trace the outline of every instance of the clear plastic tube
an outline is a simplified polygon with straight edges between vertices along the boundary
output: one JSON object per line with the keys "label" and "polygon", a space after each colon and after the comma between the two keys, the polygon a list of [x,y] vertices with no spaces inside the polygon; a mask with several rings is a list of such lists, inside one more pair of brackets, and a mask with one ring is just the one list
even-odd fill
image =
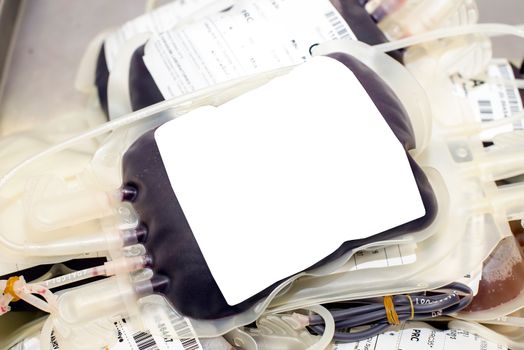
{"label": "clear plastic tube", "polygon": [[[43,311],[51,314],[57,311],[57,307],[56,302],[47,303],[44,301],[38,298],[34,295],[30,293],[25,293],[21,292],[23,293],[18,293],[18,296],[27,303]],[[36,290],[33,290],[34,293],[43,294],[35,289]],[[50,298],[54,298],[54,294],[53,296]],[[47,292],[45,293],[49,296]],[[30,288],[29,285],[28,288]]]}
{"label": "clear plastic tube", "polygon": [[[52,314],[58,311],[57,297],[47,288],[41,285],[37,285],[27,284],[24,278],[21,277],[13,283],[13,291],[17,297],[31,305],[41,310]],[[8,295],[6,300],[9,304],[13,299],[12,295]],[[34,294],[37,294],[44,298],[43,300],[35,296]]]}
{"label": "clear plastic tube", "polygon": [[524,318],[511,316],[505,316],[494,320],[486,320],[481,322],[484,324],[499,325],[506,326],[524,328]]}
{"label": "clear plastic tube", "polygon": [[332,315],[325,307],[318,305],[314,305],[307,308],[306,309],[311,311],[317,314],[322,317],[325,323],[325,328],[321,338],[318,342],[306,349],[308,350],[323,350],[327,349],[331,342],[333,338],[335,331],[335,323],[334,319]]}
{"label": "clear plastic tube", "polygon": [[107,262],[103,265],[82,270],[73,272],[62,276],[57,277],[41,282],[36,283],[36,285],[41,285],[49,289],[52,289],[87,279],[99,276],[108,276],[136,271],[145,267],[148,263],[148,258],[145,256],[139,256],[137,257],[132,257],[119,259]]}
{"label": "clear plastic tube", "polygon": [[374,48],[379,51],[384,52],[388,52],[420,44],[431,41],[463,35],[478,34],[484,34],[492,37],[506,35],[511,35],[524,38],[524,30],[521,25],[517,26],[495,23],[487,23],[483,24],[479,24],[454,27],[444,28],[398,40],[381,44],[375,45]]}
{"label": "clear plastic tube", "polygon": [[519,89],[524,89],[524,79],[520,79],[508,80],[498,78],[488,77],[478,77],[474,80],[481,81],[491,84],[497,84],[512,87],[516,87]]}
{"label": "clear plastic tube", "polygon": [[5,295],[3,294],[7,284],[7,280],[0,280],[0,316],[10,311],[9,303],[11,302],[12,298],[10,295]]}
{"label": "clear plastic tube", "polygon": [[46,281],[38,282],[38,284],[42,285],[49,289],[57,288],[65,285],[74,283],[80,281],[98,276],[106,276],[106,270],[104,266],[94,267],[74,272],[47,280]]}
{"label": "clear plastic tube", "polygon": [[446,132],[450,135],[459,136],[468,136],[481,133],[481,132],[506,126],[507,125],[513,125],[519,122],[524,121],[524,112],[519,112],[509,117],[490,121],[485,122],[481,122],[467,123],[457,126],[451,128]]}
{"label": "clear plastic tube", "polygon": [[373,17],[375,21],[379,22],[387,16],[393,13],[405,4],[407,0],[372,0],[366,3],[365,8],[368,12]]}

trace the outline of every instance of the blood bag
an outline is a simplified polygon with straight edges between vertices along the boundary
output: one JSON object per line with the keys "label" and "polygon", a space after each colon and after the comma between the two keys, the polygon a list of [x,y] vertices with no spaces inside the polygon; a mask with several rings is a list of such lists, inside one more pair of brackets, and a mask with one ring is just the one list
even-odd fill
{"label": "blood bag", "polygon": [[[269,293],[278,285],[278,279],[254,295],[236,305],[227,303],[220,291],[192,233],[191,224],[185,217],[183,205],[179,204],[176,193],[170,188],[173,181],[166,171],[170,165],[164,163],[165,155],[161,155],[158,144],[158,131],[151,130],[137,140],[124,155],[123,166],[123,179],[126,196],[132,203],[144,225],[148,227],[148,235],[144,246],[153,254],[155,263],[154,269],[157,274],[164,275],[169,282],[169,287],[162,291],[181,313],[196,318],[220,318],[244,311]],[[400,102],[384,82],[375,73],[352,57],[344,54],[336,54],[329,58],[314,59],[339,66],[341,61],[347,71],[354,74],[379,112],[402,145],[405,152],[414,147],[415,141],[409,120]],[[420,218],[387,229],[382,233],[354,241],[339,242],[340,248],[333,251],[318,262],[307,267],[312,268],[333,260],[350,250],[373,240],[392,238],[405,233],[421,229],[429,225],[435,216],[437,205],[427,178],[410,156],[406,154],[411,172],[416,180],[418,196],[421,196],[425,214]],[[227,249],[224,254],[234,256],[236,251]],[[289,133],[289,142],[293,143],[294,136]],[[344,113],[351,113],[350,105]],[[241,263],[250,265],[246,260]],[[268,134],[268,140],[274,137]],[[278,117],[285,118],[285,114]],[[366,118],[365,114],[359,118]],[[207,140],[201,139],[204,144]]]}

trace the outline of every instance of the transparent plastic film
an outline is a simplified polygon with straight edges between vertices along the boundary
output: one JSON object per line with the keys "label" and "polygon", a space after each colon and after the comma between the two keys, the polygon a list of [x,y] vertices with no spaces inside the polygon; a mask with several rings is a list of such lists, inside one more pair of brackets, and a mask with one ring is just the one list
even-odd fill
{"label": "transparent plastic film", "polygon": [[[287,68],[262,74],[252,79],[247,78],[225,83],[172,100],[166,101],[133,113],[128,116],[101,125],[79,135],[49,147],[34,155],[34,149],[29,153],[30,157],[21,162],[24,157],[16,158],[10,170],[6,170],[0,181],[0,192],[13,191],[12,183],[19,184],[20,191],[24,188],[26,179],[21,175],[44,173],[43,166],[48,167],[50,158],[60,156],[82,142],[89,141],[115,130],[123,128],[147,118],[154,117],[171,108],[177,108],[171,118],[202,104],[218,104],[254,86],[261,84],[276,75],[282,74]],[[37,215],[44,215],[37,219],[48,225],[47,229],[66,226],[76,222],[99,218],[107,215],[111,206],[106,200],[115,198],[116,187],[104,194],[107,190],[107,183],[113,184],[119,182],[113,179],[106,182],[106,187],[100,187],[96,172],[97,162],[88,168],[85,161],[77,168],[67,167],[69,180],[76,175],[77,180],[69,183],[62,183],[58,188],[58,193],[65,193],[64,197],[53,199],[59,202],[58,207],[45,204],[46,199],[37,196],[30,201],[38,205],[39,201],[44,201],[41,207],[44,212],[40,211]],[[38,256],[59,256],[111,250],[123,246],[125,239],[121,233],[111,232],[107,234],[101,233],[95,236],[89,236],[84,239],[77,237],[41,243],[21,243],[8,238],[5,233],[1,231],[0,242],[4,247],[25,257]],[[35,216],[34,212],[20,212],[8,222],[26,220],[27,217]],[[133,137],[138,137],[143,129],[138,129],[133,132],[127,142],[132,143]],[[65,208],[75,216],[63,213],[61,208]],[[122,145],[116,139],[115,143],[121,150]],[[87,168],[88,177],[81,174]],[[13,232],[18,238],[22,232]],[[154,122],[147,127],[155,127]],[[19,206],[24,208],[21,200]],[[19,224],[18,230],[24,226]],[[51,191],[55,196],[57,191]]]}
{"label": "transparent plastic film", "polygon": [[[166,281],[158,281],[150,275],[139,272],[143,279],[133,280],[130,285],[126,280],[132,271],[142,269],[146,265],[121,266],[119,262],[130,260],[122,247],[139,242],[147,232],[138,227],[138,219],[129,204],[119,202],[125,194],[111,185],[122,182],[117,171],[112,172],[117,176],[107,176],[107,167],[117,170],[120,163],[110,161],[120,158],[125,149],[145,130],[152,128],[201,104],[219,104],[245,90],[264,83],[268,79],[287,70],[266,73],[248,81],[229,82],[205,91],[196,93],[176,101],[165,102],[158,107],[159,115],[146,114],[146,118],[153,116],[149,121],[132,120],[137,123],[131,128],[119,129],[96,154],[90,165],[67,177],[43,176],[27,183],[31,191],[21,198],[19,206],[27,211],[18,216],[23,224],[11,227],[16,229],[15,242],[8,242],[6,248],[16,251],[23,248],[24,254],[15,253],[15,260],[29,265],[66,260],[88,252],[99,253],[114,258],[104,266],[75,272],[42,282],[50,289],[98,276],[119,275],[111,282],[90,284],[66,292],[60,297],[58,306],[52,310],[41,304],[36,307],[52,313],[44,329],[54,329],[58,337],[79,336],[83,329],[98,328],[96,318],[118,313],[132,315],[138,298],[152,293],[154,288]],[[94,132],[75,138],[67,145],[59,145],[24,163],[21,167],[29,167],[38,162],[42,162],[79,142],[100,136],[114,128],[103,125]],[[5,188],[9,188],[8,180],[19,181],[18,174],[10,174],[3,178]],[[90,303],[98,304],[101,298],[107,299],[103,310],[92,308]],[[162,111],[180,103],[182,107],[170,114]],[[105,295],[96,288],[104,284]],[[37,258],[42,255],[49,255],[49,258]],[[20,232],[31,235],[20,237]],[[9,300],[3,302],[7,308]],[[119,121],[114,129],[121,126]],[[58,203],[54,207],[48,203]],[[47,240],[42,240],[44,232]],[[62,252],[68,256],[57,255]]]}
{"label": "transparent plastic film", "polygon": [[391,39],[398,39],[422,33],[443,27],[465,25],[475,23],[478,18],[478,9],[475,0],[464,0],[460,1],[444,0],[433,1],[429,0],[409,0],[396,11],[386,16],[383,20],[379,22],[379,26]]}
{"label": "transparent plastic film", "polygon": [[[454,187],[453,196],[446,200],[446,194],[439,198],[441,203],[451,203],[449,208],[443,210],[441,219],[436,221],[443,226],[432,227],[434,233],[447,232],[449,236],[441,235],[440,239],[444,242],[450,239],[454,242],[460,243],[462,238],[465,243],[468,239],[481,249],[468,250],[462,245],[457,245],[456,250],[450,251],[444,248],[438,258],[443,265],[446,257],[458,260],[451,266],[462,266],[454,272],[457,279],[463,276],[473,269],[484,259],[503,236],[509,233],[499,226],[506,218],[494,216],[488,212],[479,211],[472,203],[462,196],[460,189],[464,188],[464,183],[471,182],[466,186],[471,189],[474,198],[483,192],[477,188],[479,179],[469,180],[460,174],[456,159],[449,153],[449,147],[440,135],[438,140],[432,140],[429,149],[422,149],[422,154],[418,159],[422,162],[440,170],[430,177],[435,181],[433,186],[443,189],[442,193],[449,194],[447,190]],[[257,318],[275,295],[284,290],[290,280],[277,288],[268,298],[241,315],[232,316],[210,322],[206,321],[191,320],[198,335],[209,336],[215,334],[220,334],[240,324],[248,323]],[[343,298],[354,297],[346,290],[338,295],[322,296],[315,295],[302,298],[296,297],[297,304],[291,304],[290,308],[316,303],[320,300],[342,300]],[[400,291],[399,286],[392,285],[380,285],[375,291],[369,290],[357,295],[379,295],[385,290],[391,290]],[[428,284],[418,282],[412,288],[423,290],[439,283],[444,284],[451,275],[446,275],[438,282],[428,281]],[[425,267],[432,271],[427,276],[435,276],[435,270],[447,271],[444,265],[431,266],[437,259],[433,258]],[[374,285],[375,280],[366,279],[362,284],[369,286]],[[447,175],[441,183],[437,180],[441,171]],[[475,256],[464,256],[460,251],[473,251]],[[432,245],[428,241],[426,254],[430,255]],[[464,236],[451,235],[449,232],[464,232]],[[376,273],[382,279],[387,280],[385,270],[383,274]],[[477,234],[479,227],[482,232],[486,232],[485,236],[481,237]],[[312,281],[304,286],[316,286]],[[434,156],[432,152],[444,155],[440,157]],[[424,237],[433,237],[432,233]],[[336,278],[332,277],[326,277],[327,280]],[[442,247],[450,247],[445,243]],[[428,175],[433,171],[427,170]],[[436,233],[434,237],[440,236]],[[406,273],[409,269],[405,267]],[[439,246],[433,241],[434,245]]]}
{"label": "transparent plastic film", "polygon": [[[451,277],[449,266],[462,266],[454,272],[455,278],[459,278],[475,268],[484,260],[502,237],[509,235],[507,223],[508,206],[502,206],[503,215],[488,209],[478,210],[476,200],[467,199],[483,196],[484,191],[478,187],[484,187],[489,191],[496,191],[494,184],[484,183],[480,177],[474,178],[461,174],[462,159],[454,154],[458,149],[454,141],[441,134],[443,130],[438,128],[425,152],[417,160],[421,163],[432,167],[436,173],[447,174],[443,179],[448,199],[439,198],[439,203],[449,203],[447,207],[440,208],[440,214],[446,219],[436,220],[441,226],[433,227],[435,235],[417,245],[417,268],[420,267],[420,274],[413,279],[418,282],[412,287],[426,288],[434,285],[439,270],[447,272],[446,276],[442,275],[442,282]],[[348,286],[340,288],[344,280],[343,273],[336,276],[319,277],[317,283],[315,278],[302,278],[295,282],[291,288],[273,302],[275,310],[281,311],[285,308],[295,308],[322,300],[343,300],[352,294],[341,292],[337,295],[329,290],[348,291],[343,288],[354,288],[359,291],[366,290],[370,294],[369,286],[375,286],[391,277],[385,268],[383,275],[379,269],[374,276],[377,280],[372,280],[365,273],[353,272],[347,273]],[[396,267],[394,276],[397,280],[403,268],[407,275],[412,275],[413,267]],[[462,142],[471,143],[472,149],[481,149],[480,140],[474,139]],[[382,285],[381,291],[374,292],[376,296],[385,290],[398,287]],[[442,248],[437,254],[438,247],[447,247],[452,240],[457,249]],[[466,249],[467,244],[473,244],[477,249]],[[336,282],[337,288],[322,288],[323,285],[333,287]],[[470,195],[464,195],[464,189],[470,190]],[[472,256],[466,257],[463,252],[471,252]],[[463,232],[464,236],[458,237],[456,232]],[[316,292],[323,296],[315,299]],[[356,275],[363,279],[361,284]],[[423,272],[427,268],[431,273]],[[481,238],[478,232],[483,232]],[[456,263],[450,264],[456,258]],[[430,284],[424,284],[425,279]],[[330,292],[332,297],[326,297]]]}
{"label": "transparent plastic film", "polygon": [[524,285],[524,281],[522,278],[524,271],[524,261],[521,249],[518,245],[514,237],[507,237],[502,241],[488,258],[484,262],[482,276],[479,287],[479,291],[471,303],[464,311],[459,314],[460,318],[471,320],[495,320],[524,307],[522,292]]}
{"label": "transparent plastic film", "polygon": [[416,149],[411,151],[416,155],[421,152],[427,145],[431,136],[431,111],[427,101],[427,97],[420,85],[405,69],[402,65],[389,57],[376,53],[367,45],[363,43],[350,40],[338,40],[324,43],[312,48],[312,55],[326,55],[331,53],[340,52],[346,53],[354,56],[367,65],[379,75],[391,87],[403,104],[410,118],[416,137]]}
{"label": "transparent plastic film", "polygon": [[[465,79],[474,77],[482,74],[492,56],[491,40],[487,36],[478,34],[470,34],[468,35],[455,37],[444,39],[440,41],[433,41],[410,47],[406,51],[404,57],[404,64],[418,79],[431,80],[437,80],[448,79],[451,74],[458,74]],[[425,84],[423,80],[421,83]]]}
{"label": "transparent plastic film", "polygon": [[480,24],[471,24],[446,28],[436,29],[427,33],[419,34],[387,43],[376,45],[375,49],[384,52],[388,52],[431,41],[463,35],[474,34],[484,34],[492,37],[508,35],[511,35],[519,37],[524,37],[524,31],[521,25],[516,26],[512,25],[495,23],[482,23]]}
{"label": "transparent plastic film", "polygon": [[[502,214],[485,209],[480,211],[476,204],[476,197],[483,196],[483,186],[493,192],[495,185],[461,174],[461,158],[454,155],[454,144],[443,135],[440,130],[432,138],[428,145],[417,158],[418,162],[427,166],[426,171],[439,197],[439,214],[433,225],[423,233],[417,232],[411,235],[412,242],[419,234],[426,239],[417,245],[417,266],[401,266],[388,269],[376,269],[371,276],[363,271],[342,272],[325,276],[292,278],[273,291],[268,298],[241,315],[225,318],[211,322],[192,319],[197,334],[205,336],[226,331],[240,324],[252,322],[269,304],[271,312],[289,310],[315,304],[321,302],[344,300],[368,296],[382,295],[385,291],[400,292],[408,289],[417,290],[437,288],[451,279],[459,279],[473,270],[485,259],[502,238],[510,234],[504,209]],[[320,270],[322,274],[332,273],[351,257],[351,253],[331,265]],[[473,138],[465,143],[471,142],[472,148],[481,147],[478,139]],[[333,51],[350,53],[356,55],[354,50],[343,51],[338,45]],[[403,276],[403,286],[398,286],[398,276]],[[289,285],[292,280],[296,280],[290,288]],[[344,43],[349,46],[358,44]],[[452,272],[450,266],[456,267]],[[316,271],[310,271],[313,276]]]}
{"label": "transparent plastic film", "polygon": [[454,320],[447,324],[450,329],[463,329],[480,336],[486,339],[508,347],[509,349],[520,350],[524,349],[523,340],[524,342],[524,334],[522,331],[522,317],[519,311],[514,317],[516,318],[509,322],[504,322],[504,320],[494,321],[494,323],[498,323],[498,325],[494,324],[482,323],[471,321]]}
{"label": "transparent plastic film", "polygon": [[[465,172],[462,167],[480,152],[481,142],[477,135],[458,135],[434,123],[425,92],[407,70],[387,56],[360,43],[341,41],[319,46],[314,53],[325,54],[335,52],[348,53],[368,65],[394,90],[408,111],[416,137],[416,148],[409,152],[424,171],[435,191],[439,205],[438,215],[432,225],[420,232],[413,232],[400,237],[394,244],[412,244],[418,241],[416,267],[406,265],[376,269],[372,275],[359,271],[344,271],[332,273],[345,264],[355,251],[350,252],[327,267],[311,271],[308,277],[300,279],[288,287],[299,275],[287,280],[272,291],[269,296],[242,313],[211,321],[191,320],[197,336],[214,336],[251,322],[260,316],[273,300],[271,310],[287,310],[291,308],[306,307],[323,302],[381,295],[386,292],[392,293],[437,288],[470,272],[483,261],[502,238],[510,234],[507,224],[508,217],[520,209],[512,203],[517,202],[475,172]],[[39,212],[40,229],[52,230],[62,226],[83,224],[94,221],[100,224],[101,218],[113,215],[109,209],[119,204],[105,201],[119,191],[114,185],[122,182],[116,170],[111,176],[100,175],[108,169],[117,169],[121,164],[110,160],[119,160],[130,144],[145,131],[201,105],[218,105],[287,71],[280,70],[241,81],[232,82],[180,98],[159,103],[110,122],[57,145],[17,165],[0,180],[0,191],[29,166],[70,148],[80,142],[118,130],[96,156],[88,170],[89,176],[81,176],[72,191],[68,184],[59,186],[65,195],[54,200],[63,202],[49,212]],[[142,277],[129,276],[130,269],[115,269],[116,277],[65,292],[58,300],[58,313],[53,315],[53,326],[66,337],[68,329],[105,317],[120,314],[138,316],[137,306],[160,286],[166,284],[165,280],[157,280],[145,270],[136,273]],[[0,241],[9,249],[27,256],[49,256],[75,254],[88,251],[108,251],[112,258],[122,254],[122,247],[139,242],[138,231],[130,233],[136,237],[127,239],[125,228],[98,235],[94,234],[48,241],[32,241],[12,242],[0,234]],[[74,219],[69,220],[60,208],[67,208],[67,204],[74,206]],[[29,201],[37,207],[42,199],[37,196]],[[385,246],[394,242],[377,242],[376,246]],[[131,231],[139,219],[128,224]],[[165,307],[171,307],[163,298],[159,297]],[[106,195],[100,204],[98,195]],[[503,194],[504,200],[492,200]],[[90,188],[98,189],[93,197]],[[96,270],[84,272],[88,276]]]}

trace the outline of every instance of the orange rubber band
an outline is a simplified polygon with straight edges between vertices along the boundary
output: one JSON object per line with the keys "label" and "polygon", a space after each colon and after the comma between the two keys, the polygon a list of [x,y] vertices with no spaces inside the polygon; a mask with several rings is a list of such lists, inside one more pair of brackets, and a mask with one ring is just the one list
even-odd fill
{"label": "orange rubber band", "polygon": [[397,312],[396,312],[392,296],[384,296],[383,300],[386,313],[386,315],[388,322],[392,325],[400,325],[401,323],[398,316]]}
{"label": "orange rubber band", "polygon": [[19,296],[15,293],[14,288],[14,284],[21,279],[17,276],[13,276],[15,277],[10,277],[7,281],[5,290],[4,291],[4,295],[11,295],[13,299],[12,298],[12,302],[15,302],[20,300]]}
{"label": "orange rubber band", "polygon": [[408,299],[410,303],[411,311],[410,321],[411,320],[413,320],[415,315],[414,304],[412,299],[410,295],[408,293],[406,296]]}

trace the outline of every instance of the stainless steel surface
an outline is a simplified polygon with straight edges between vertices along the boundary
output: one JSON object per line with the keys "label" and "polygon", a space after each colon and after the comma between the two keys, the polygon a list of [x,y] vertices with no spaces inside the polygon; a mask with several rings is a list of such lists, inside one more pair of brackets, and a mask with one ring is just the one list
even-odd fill
{"label": "stainless steel surface", "polygon": [[[524,1],[520,0],[503,0],[499,1],[489,0],[477,0],[480,10],[480,23],[493,23],[524,24]],[[507,57],[516,62],[520,63],[524,57],[524,39],[515,37],[505,36],[505,37],[494,38],[494,52],[497,57]]]}
{"label": "stainless steel surface", "polygon": [[9,54],[12,41],[12,37],[15,29],[16,21],[22,1],[20,0],[0,0],[0,94],[2,89],[4,79],[4,75],[7,69],[6,68],[7,59]]}
{"label": "stainless steel surface", "polygon": [[[75,90],[73,86],[77,67],[87,45],[96,34],[109,27],[118,25],[144,12],[145,0],[92,0],[88,1],[78,0],[27,0],[20,12],[20,25],[14,36],[15,40],[6,71],[6,82],[0,98],[0,133],[5,134],[28,127],[36,122],[48,119],[52,116],[72,109],[85,102],[85,96]],[[21,0],[0,0],[4,2],[18,2]]]}

